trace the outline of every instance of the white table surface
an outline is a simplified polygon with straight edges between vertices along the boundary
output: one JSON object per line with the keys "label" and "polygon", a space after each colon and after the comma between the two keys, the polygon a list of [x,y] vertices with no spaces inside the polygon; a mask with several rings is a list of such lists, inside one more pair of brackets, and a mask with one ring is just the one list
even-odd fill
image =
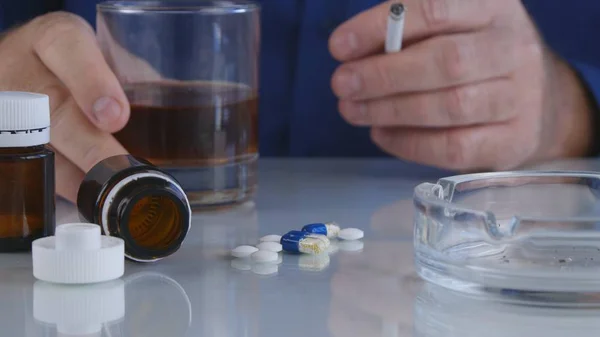
{"label": "white table surface", "polygon": [[[120,281],[88,287],[60,287],[37,281],[32,276],[30,254],[0,254],[0,336],[63,336],[57,329],[80,336],[171,337],[195,336],[244,337],[345,336],[403,337],[414,336],[595,336],[600,329],[600,312],[596,310],[572,310],[505,306],[451,292],[423,283],[414,272],[412,252],[412,190],[418,183],[436,180],[448,173],[407,164],[393,160],[265,160],[260,161],[260,187],[256,200],[229,210],[200,213],[195,215],[192,229],[181,250],[171,257],[154,264],[126,263],[126,274]],[[333,220],[347,227],[358,227],[365,231],[364,248],[359,252],[340,251],[330,256],[329,265],[318,271],[318,262],[308,256],[284,255],[276,273],[268,276],[256,274],[259,269],[233,263],[228,254],[229,249],[241,244],[256,244],[259,237],[268,234],[282,234],[308,223]],[[79,221],[73,205],[60,202],[57,211],[58,224]],[[597,162],[578,161],[549,166],[543,168],[598,169]]]}

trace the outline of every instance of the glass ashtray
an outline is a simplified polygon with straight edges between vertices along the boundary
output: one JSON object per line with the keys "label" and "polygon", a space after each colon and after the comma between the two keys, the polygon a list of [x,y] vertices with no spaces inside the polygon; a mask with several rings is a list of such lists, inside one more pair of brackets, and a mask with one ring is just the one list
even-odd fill
{"label": "glass ashtray", "polygon": [[515,171],[495,173],[469,174],[444,178],[435,183],[424,183],[417,186],[414,193],[415,219],[414,234],[415,262],[417,271],[421,277],[430,282],[452,289],[464,291],[479,291],[487,289],[552,292],[600,292],[600,173],[588,172]]}

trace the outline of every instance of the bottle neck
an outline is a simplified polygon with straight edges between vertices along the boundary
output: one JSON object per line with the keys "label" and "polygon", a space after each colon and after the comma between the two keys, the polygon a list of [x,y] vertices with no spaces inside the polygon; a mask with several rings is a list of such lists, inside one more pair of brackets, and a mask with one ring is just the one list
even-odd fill
{"label": "bottle neck", "polygon": [[147,262],[159,260],[172,254],[179,249],[190,228],[191,212],[187,198],[182,190],[176,182],[166,175],[151,173],[139,173],[128,177],[114,186],[107,197],[103,207],[103,218],[102,225],[106,233],[120,237],[125,241],[125,247],[126,255],[129,259],[140,262]]}
{"label": "bottle neck", "polygon": [[20,147],[0,147],[0,154],[34,154],[38,153],[47,149],[45,144],[41,144],[43,145],[39,145]]}

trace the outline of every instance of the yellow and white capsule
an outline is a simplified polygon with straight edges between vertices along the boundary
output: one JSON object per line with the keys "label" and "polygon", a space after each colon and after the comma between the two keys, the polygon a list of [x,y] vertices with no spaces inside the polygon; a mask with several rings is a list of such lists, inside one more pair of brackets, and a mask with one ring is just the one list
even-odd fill
{"label": "yellow and white capsule", "polygon": [[330,244],[330,240],[324,235],[317,234],[301,231],[290,231],[282,237],[281,242],[280,242],[284,251],[294,253],[299,253],[317,255],[326,252]]}

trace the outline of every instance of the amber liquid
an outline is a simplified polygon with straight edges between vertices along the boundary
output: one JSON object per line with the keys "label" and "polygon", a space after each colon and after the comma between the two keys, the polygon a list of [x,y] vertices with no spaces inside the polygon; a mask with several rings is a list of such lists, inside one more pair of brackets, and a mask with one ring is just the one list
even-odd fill
{"label": "amber liquid", "polygon": [[54,201],[55,195],[54,153],[42,146],[26,148],[0,148],[0,210],[0,252],[23,251],[29,251],[31,247],[31,242],[39,238],[54,234],[55,220],[55,205]]}
{"label": "amber liquid", "polygon": [[122,130],[114,135],[131,154],[145,159],[159,167],[170,171],[181,183],[193,206],[204,205],[214,205],[244,200],[252,193],[255,185],[254,164],[258,155],[258,98],[256,92],[244,85],[213,82],[196,82],[180,84],[148,83],[129,85],[124,88],[131,105],[131,115],[128,123]]}

